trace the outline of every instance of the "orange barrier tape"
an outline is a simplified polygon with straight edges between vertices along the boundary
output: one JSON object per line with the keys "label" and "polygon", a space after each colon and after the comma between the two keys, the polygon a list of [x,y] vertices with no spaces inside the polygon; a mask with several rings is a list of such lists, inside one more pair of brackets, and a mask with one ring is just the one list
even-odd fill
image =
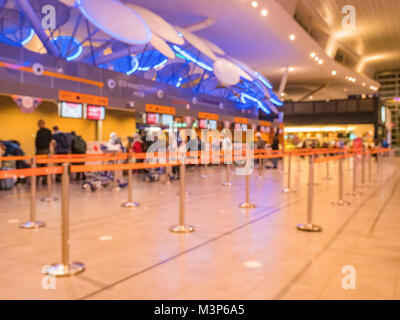
{"label": "orange barrier tape", "polygon": [[18,161],[29,160],[33,157],[27,156],[7,156],[5,157],[0,157],[0,161]]}
{"label": "orange barrier tape", "polygon": [[75,166],[71,166],[71,172],[77,173],[80,172],[86,172],[109,171],[114,171],[131,170],[135,170],[155,168],[174,166],[180,165],[176,162],[164,163],[166,164],[160,163],[155,164],[149,163],[138,163],[124,164],[120,164],[112,165],[114,164],[101,165],[97,165]]}
{"label": "orange barrier tape", "polygon": [[25,177],[38,176],[42,176],[52,174],[60,174],[63,172],[63,168],[60,166],[56,167],[52,167],[30,168],[26,169],[8,170],[1,170],[0,173],[0,179],[21,178]]}

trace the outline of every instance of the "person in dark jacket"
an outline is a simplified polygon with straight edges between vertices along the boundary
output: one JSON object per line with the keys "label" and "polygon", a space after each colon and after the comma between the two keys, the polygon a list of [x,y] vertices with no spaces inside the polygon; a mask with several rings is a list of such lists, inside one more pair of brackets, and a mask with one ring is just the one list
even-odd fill
{"label": "person in dark jacket", "polygon": [[[273,139],[273,142],[271,146],[272,150],[274,151],[278,151],[279,149],[279,135],[277,134],[276,133]],[[273,163],[273,168],[276,169],[278,168],[278,158],[273,158],[271,159]]]}
{"label": "person in dark jacket", "polygon": [[[37,132],[35,141],[36,155],[49,155],[50,153],[50,145],[52,138],[52,132],[48,129],[45,127],[45,123],[42,119],[38,121],[38,125],[39,129]],[[47,176],[42,176],[42,182],[45,186],[47,183]],[[46,166],[46,164],[38,164],[37,167],[42,167]],[[39,181],[40,177],[38,177]]]}

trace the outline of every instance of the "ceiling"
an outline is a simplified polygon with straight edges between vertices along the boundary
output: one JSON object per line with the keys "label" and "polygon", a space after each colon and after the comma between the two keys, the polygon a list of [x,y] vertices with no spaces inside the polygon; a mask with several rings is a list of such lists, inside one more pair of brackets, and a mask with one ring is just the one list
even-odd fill
{"label": "ceiling", "polygon": [[[194,33],[215,43],[231,56],[241,60],[267,77],[278,91],[286,67],[290,67],[284,99],[298,100],[302,98],[318,100],[327,99],[342,99],[353,94],[368,94],[375,93],[379,84],[372,80],[370,76],[357,72],[337,62],[326,54],[324,49],[297,23],[285,6],[296,7],[297,0],[257,0],[257,8],[252,6],[252,0],[203,0],[199,1],[177,0],[123,0],[123,2],[131,2],[150,9],[163,17],[172,24],[182,27],[187,27],[205,20],[210,17],[216,20],[213,24]],[[395,46],[395,32],[390,32],[393,38],[389,38],[385,35],[391,30],[380,27],[376,37],[382,39],[374,44],[373,35],[367,37],[366,48],[373,47],[369,52],[382,50],[388,46]],[[328,10],[337,10],[344,3],[353,2],[349,0],[304,0],[308,1],[322,12]],[[309,55],[313,52],[323,59],[322,66],[315,62]],[[390,2],[392,6],[397,0],[359,0],[358,2]],[[332,29],[335,25],[340,24],[340,19],[332,20]],[[266,16],[260,14],[264,8],[269,12]],[[349,82],[346,77],[356,78],[356,82]],[[288,38],[293,33],[296,37],[293,42]],[[330,2],[330,6],[325,7],[324,2]],[[371,3],[369,10],[375,11]],[[388,11],[393,10],[388,3]],[[332,71],[336,71],[336,75],[332,75]],[[342,17],[339,9],[338,16]],[[325,22],[320,18],[321,24]],[[365,18],[366,22],[371,18]]]}
{"label": "ceiling", "polygon": [[[356,45],[360,60],[365,60],[365,67],[362,71],[372,75],[376,72],[379,72],[396,69],[400,69],[400,21],[399,17],[400,13],[400,0],[306,0],[310,6],[314,8],[329,27],[333,34],[338,34],[338,40],[340,44],[349,47]],[[342,15],[334,13],[341,13],[341,8],[347,5],[353,5],[356,11],[356,28],[350,32],[342,33],[341,22]]]}

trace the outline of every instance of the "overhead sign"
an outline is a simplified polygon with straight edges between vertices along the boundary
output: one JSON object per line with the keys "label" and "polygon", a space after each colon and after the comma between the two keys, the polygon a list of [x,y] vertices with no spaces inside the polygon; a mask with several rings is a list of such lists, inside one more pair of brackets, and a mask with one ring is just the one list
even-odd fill
{"label": "overhead sign", "polygon": [[235,123],[244,124],[248,124],[248,120],[249,121],[247,118],[235,117],[234,120]]}
{"label": "overhead sign", "polygon": [[78,103],[82,103],[101,106],[108,106],[108,98],[106,97],[91,95],[79,93],[60,90],[59,93],[59,100],[61,101],[65,101]]}
{"label": "overhead sign", "polygon": [[156,113],[167,114],[175,115],[176,111],[174,107],[162,106],[150,104],[146,104],[146,112]]}
{"label": "overhead sign", "polygon": [[201,119],[213,120],[217,121],[219,119],[219,115],[218,114],[202,112],[199,112],[198,114],[198,118]]}

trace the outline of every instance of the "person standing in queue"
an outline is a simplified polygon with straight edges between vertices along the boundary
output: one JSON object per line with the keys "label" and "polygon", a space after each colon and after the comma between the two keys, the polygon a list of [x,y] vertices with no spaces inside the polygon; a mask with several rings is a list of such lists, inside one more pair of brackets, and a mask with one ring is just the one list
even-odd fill
{"label": "person standing in queue", "polygon": [[[52,138],[52,132],[48,129],[45,126],[45,121],[41,119],[41,120],[38,121],[38,125],[39,129],[36,134],[35,143],[36,155],[49,155],[50,153],[50,145]],[[45,175],[43,176],[42,177],[42,181],[43,185],[47,185],[47,176]],[[36,166],[41,167],[43,167],[47,165],[45,164],[39,164]],[[39,181],[40,177],[38,177]]]}
{"label": "person standing in queue", "polygon": [[[279,135],[277,132],[274,136],[273,141],[271,147],[273,151],[278,151],[279,149]],[[271,159],[273,164],[273,169],[277,169],[278,167],[278,158],[273,158]]]}
{"label": "person standing in queue", "polygon": [[[52,142],[53,148],[55,152],[54,153],[58,155],[65,155],[69,153],[70,151],[71,146],[69,144],[69,140],[66,134],[66,133],[60,131],[58,126],[54,126],[53,129]],[[61,174],[58,174],[55,181],[60,182],[61,180]],[[60,165],[62,164],[57,164]]]}
{"label": "person standing in queue", "polygon": [[[87,149],[87,145],[84,139],[73,131],[72,130],[71,135],[73,138],[72,140],[71,153],[74,154],[82,155],[86,154]],[[86,180],[86,176],[84,172],[78,172],[76,175],[76,180],[80,180],[82,175],[82,180]],[[83,163],[77,163],[77,165],[84,165],[84,161]]]}

